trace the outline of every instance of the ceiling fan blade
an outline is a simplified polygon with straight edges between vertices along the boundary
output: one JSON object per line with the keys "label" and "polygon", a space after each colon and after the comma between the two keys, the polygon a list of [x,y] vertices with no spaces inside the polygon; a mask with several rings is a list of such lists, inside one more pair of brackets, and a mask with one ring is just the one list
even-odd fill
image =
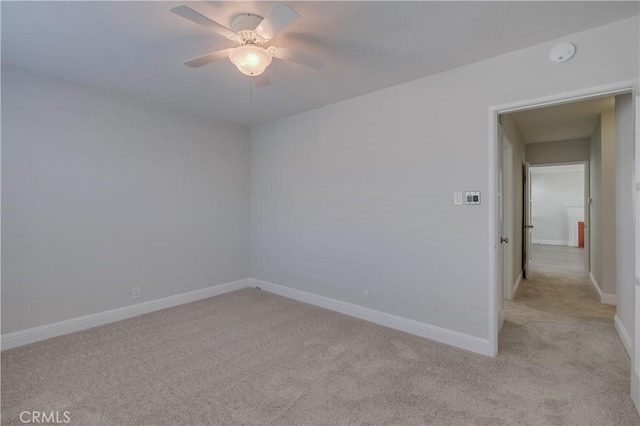
{"label": "ceiling fan blade", "polygon": [[286,48],[280,47],[272,47],[273,56],[276,58],[290,61],[302,65],[316,69],[322,69],[326,61],[326,58],[319,56]]}
{"label": "ceiling fan blade", "polygon": [[197,24],[208,28],[227,38],[233,39],[236,35],[233,31],[205,16],[185,5],[181,5],[172,8],[171,11],[175,14],[191,21]]}
{"label": "ceiling fan blade", "polygon": [[191,59],[184,62],[184,64],[190,67],[195,68],[208,64],[217,60],[223,59],[228,57],[229,51],[232,49],[224,49]]}
{"label": "ceiling fan blade", "polygon": [[298,19],[299,19],[299,15],[292,9],[282,3],[277,3],[267,14],[255,30],[257,34],[267,40],[271,39]]}
{"label": "ceiling fan blade", "polygon": [[253,77],[252,78],[252,79],[256,88],[260,88],[269,86],[271,83],[269,76],[267,71],[266,70],[261,74],[257,76]]}

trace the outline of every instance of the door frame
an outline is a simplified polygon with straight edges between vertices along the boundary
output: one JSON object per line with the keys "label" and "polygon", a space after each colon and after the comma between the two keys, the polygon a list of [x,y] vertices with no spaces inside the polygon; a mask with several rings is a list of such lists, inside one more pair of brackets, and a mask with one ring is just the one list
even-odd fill
{"label": "door frame", "polygon": [[[583,202],[585,231],[584,238],[584,278],[589,278],[590,268],[590,235],[591,231],[590,216],[590,209],[591,205],[590,200],[590,161],[572,161],[570,162],[544,163],[536,163],[530,164],[530,170],[535,168],[544,167],[549,167],[571,165],[582,165],[584,174],[583,178],[584,182]],[[525,200],[525,202],[531,204],[531,200]],[[529,205],[528,208],[532,208]]]}
{"label": "door frame", "polygon": [[[498,138],[499,116],[503,114],[597,98],[607,96],[612,96],[629,93],[637,97],[637,80],[628,80],[615,83],[568,92],[555,94],[543,97],[525,100],[488,107],[488,174],[489,178],[488,187],[488,253],[489,271],[488,290],[489,302],[488,329],[488,356],[494,356],[498,355],[498,335],[500,328],[499,308],[500,304],[498,296],[502,293],[499,288],[503,283],[498,282],[498,268],[503,268],[502,257],[496,255],[499,242],[499,217],[496,193],[502,164],[498,161],[501,153],[498,152],[502,144]],[[636,312],[636,321],[640,313]]]}
{"label": "door frame", "polygon": [[[635,338],[634,359],[632,360],[631,393],[634,402],[639,413],[640,413],[640,262],[636,260],[635,305],[635,316],[634,320],[635,324]],[[640,122],[640,97],[638,92],[636,91],[633,98],[635,102],[634,108],[635,112],[636,127],[635,136],[635,189],[634,194],[635,198],[636,230],[635,241],[636,257],[640,252]]]}

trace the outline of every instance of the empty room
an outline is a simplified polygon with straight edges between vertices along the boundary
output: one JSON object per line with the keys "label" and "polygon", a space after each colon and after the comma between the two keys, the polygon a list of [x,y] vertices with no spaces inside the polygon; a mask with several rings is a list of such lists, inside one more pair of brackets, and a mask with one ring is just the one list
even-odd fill
{"label": "empty room", "polygon": [[[1,17],[1,424],[147,425],[494,424],[632,425],[640,423],[640,237],[638,117],[640,26],[640,2],[417,2],[373,1],[111,2],[1,1]],[[600,119],[588,139],[591,156],[581,163],[529,161],[533,145],[517,127],[520,113],[615,97],[616,122]],[[590,323],[600,340],[583,338],[589,333],[574,317],[550,321],[544,309],[513,311],[522,292],[551,284],[560,267],[583,280],[605,313]],[[530,162],[537,177],[534,197],[527,197],[524,175]],[[604,150],[605,127],[615,131],[615,150]],[[525,198],[534,200],[532,216],[525,215]]]}

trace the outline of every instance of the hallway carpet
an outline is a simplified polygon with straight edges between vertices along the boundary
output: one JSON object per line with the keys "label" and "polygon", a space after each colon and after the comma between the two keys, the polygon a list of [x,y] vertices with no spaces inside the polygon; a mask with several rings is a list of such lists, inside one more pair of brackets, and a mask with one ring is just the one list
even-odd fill
{"label": "hallway carpet", "polygon": [[85,331],[2,352],[2,424],[19,424],[21,411],[67,412],[72,425],[197,425],[212,424],[301,425],[346,424],[445,425],[632,425],[640,422],[629,395],[629,361],[612,325],[613,308],[598,304],[585,282],[541,275],[534,281],[524,282],[515,301],[507,306],[507,318],[500,336],[500,356],[492,359],[254,289],[246,289]]}
{"label": "hallway carpet", "polygon": [[531,244],[529,265],[531,271],[549,274],[571,275],[577,277],[582,277],[585,273],[585,249],[576,247],[553,245]]}

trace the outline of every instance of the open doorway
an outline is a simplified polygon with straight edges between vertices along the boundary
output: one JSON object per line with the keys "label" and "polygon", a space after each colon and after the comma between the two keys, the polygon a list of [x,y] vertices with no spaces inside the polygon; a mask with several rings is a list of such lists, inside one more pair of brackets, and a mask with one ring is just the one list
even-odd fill
{"label": "open doorway", "polygon": [[556,274],[587,278],[589,269],[588,246],[588,194],[587,162],[556,165],[538,165],[530,167],[531,193],[527,208],[531,213],[531,228],[527,228],[531,237],[529,266],[530,278],[537,274]]}
{"label": "open doorway", "polygon": [[[595,333],[588,332],[590,322],[595,326],[607,323],[606,338],[618,349],[601,364],[612,366],[611,360],[616,358],[619,372],[629,371],[630,360],[620,344],[633,356],[633,342],[626,330],[638,315],[632,306],[636,293],[633,270],[629,276],[625,261],[619,261],[629,253],[634,257],[633,240],[636,210],[626,208],[628,200],[635,200],[633,181],[635,174],[634,151],[636,144],[632,87],[626,83],[615,87],[587,90],[580,93],[492,108],[490,130],[493,159],[491,164],[494,180],[490,189],[495,208],[490,208],[491,249],[490,270],[492,281],[491,300],[496,300],[491,312],[489,340],[498,353],[498,335],[500,331],[501,350],[504,341],[523,350],[523,346],[572,351],[567,345],[567,333],[551,342],[541,341],[540,337],[549,338],[572,323],[572,335],[584,346]],[[532,214],[528,216],[526,199],[531,198],[531,177],[527,162],[535,167],[568,165],[567,163],[583,164],[584,188],[583,219],[578,212],[565,212],[569,236],[553,238],[534,234],[535,225]],[[597,111],[586,135],[566,135],[547,140],[533,141],[517,115],[539,109],[546,112],[546,121],[565,118],[565,123],[558,123],[557,133],[577,126],[568,125],[565,113],[556,107],[593,106],[597,103],[611,103],[609,109]],[[583,222],[582,256],[577,256],[573,271],[562,271],[572,281],[563,286],[543,278],[533,284],[537,271],[544,267],[536,259],[535,248],[530,245],[536,238],[538,245],[561,246],[560,240],[570,247],[575,239],[572,221],[578,222],[576,231],[579,240],[579,222]],[[512,148],[513,190],[513,207],[509,212],[514,225],[510,228],[504,224],[510,222],[500,216],[505,188],[503,171],[505,164],[503,145],[503,137],[508,138]],[[527,288],[530,303],[515,322],[510,315],[510,302],[504,299],[511,293],[516,301]],[[513,276],[508,276],[504,267],[505,249],[513,254]],[[631,389],[639,389],[637,367],[631,370]],[[616,306],[616,292],[625,298]],[[565,324],[555,324],[550,318],[563,319]],[[592,312],[585,315],[583,301]],[[611,137],[621,148],[608,143]],[[562,299],[572,299],[577,302],[568,304]],[[602,353],[593,350],[593,356],[601,357]],[[568,201],[563,208],[572,207]]]}
{"label": "open doorway", "polygon": [[523,179],[523,246],[523,278],[532,278],[535,271],[585,278],[587,283],[593,288],[600,302],[615,305],[616,295],[616,235],[618,231],[616,223],[616,120],[616,99],[621,96],[602,96],[596,98],[547,107],[515,112],[505,116],[504,121],[512,126],[511,133],[518,137],[522,147],[525,172]]}
{"label": "open doorway", "polygon": [[[524,170],[523,176],[515,175],[514,187],[522,187],[521,193],[512,195],[522,207],[520,211],[512,207],[504,213],[521,223],[521,239],[514,238],[512,247],[502,249],[521,256],[520,272],[523,279],[518,279],[509,299],[515,298],[522,282],[529,290],[534,279],[546,281],[543,288],[554,289],[546,285],[555,282],[559,283],[566,278],[577,278],[571,289],[590,286],[592,295],[598,302],[615,305],[616,279],[616,96],[602,96],[589,99],[503,114],[500,119],[502,133],[510,140],[515,154],[511,160]],[[572,292],[566,292],[563,298],[572,298]],[[574,297],[581,297],[581,293],[575,293]]]}

